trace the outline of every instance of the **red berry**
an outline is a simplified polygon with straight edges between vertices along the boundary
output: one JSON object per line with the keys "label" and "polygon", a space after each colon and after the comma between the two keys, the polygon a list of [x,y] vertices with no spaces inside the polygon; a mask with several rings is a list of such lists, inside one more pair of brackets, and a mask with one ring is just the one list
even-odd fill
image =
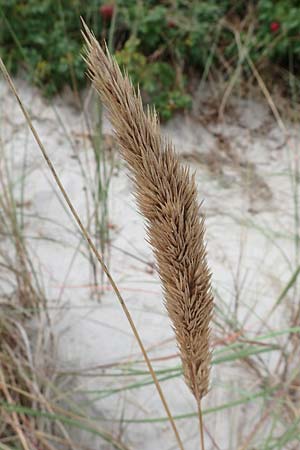
{"label": "red berry", "polygon": [[168,28],[176,28],[176,23],[171,19],[169,20],[168,20],[167,24]]}
{"label": "red berry", "polygon": [[103,4],[99,9],[101,15],[104,20],[111,20],[114,12],[114,5],[110,4]]}
{"label": "red berry", "polygon": [[274,33],[278,31],[280,28],[280,23],[278,21],[274,21],[270,23],[270,31]]}

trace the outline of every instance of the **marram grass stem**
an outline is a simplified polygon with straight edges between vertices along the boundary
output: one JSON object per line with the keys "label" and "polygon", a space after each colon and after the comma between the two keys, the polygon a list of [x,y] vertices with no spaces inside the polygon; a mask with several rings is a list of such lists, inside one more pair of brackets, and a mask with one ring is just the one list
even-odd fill
{"label": "marram grass stem", "polygon": [[71,212],[74,219],[91,250],[100,264],[110,283],[125,314],[133,333],[142,353],[165,410],[173,430],[180,450],[184,450],[184,448],[174,420],[169,408],[158,380],[146,351],[131,315],[121,294],[116,284],[104,262],[102,257],[97,249],[86,228],[83,224],[68,195],[58,175],[38,134],[33,124],[28,112],[23,103],[9,74],[0,56],[0,69],[9,85],[18,103],[28,125],[49,168],[60,191]]}
{"label": "marram grass stem", "polygon": [[117,63],[108,50],[104,51],[88,28],[84,24],[84,36],[86,43],[86,60],[90,77],[94,86],[108,110],[123,157],[129,168],[135,189],[135,194],[139,208],[146,220],[148,238],[155,254],[158,270],[164,293],[166,307],[175,332],[182,362],[185,379],[196,399],[199,410],[202,449],[204,445],[202,417],[200,405],[209,388],[209,377],[211,362],[210,339],[210,325],[213,309],[213,299],[211,289],[211,276],[207,265],[204,238],[204,219],[200,219],[195,180],[187,168],[181,166],[170,141],[166,140],[161,137],[158,119],[155,110],[144,112],[140,93],[135,91],[128,76],[122,74]]}

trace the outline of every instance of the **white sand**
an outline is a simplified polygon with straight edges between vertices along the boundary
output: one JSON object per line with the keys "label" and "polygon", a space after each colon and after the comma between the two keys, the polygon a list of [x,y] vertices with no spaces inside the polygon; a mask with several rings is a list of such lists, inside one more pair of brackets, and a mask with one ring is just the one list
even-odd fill
{"label": "white sand", "polygon": [[[196,170],[200,201],[204,199],[204,209],[206,216],[208,257],[212,270],[217,304],[234,312],[235,299],[239,298],[238,317],[248,337],[254,335],[262,326],[259,318],[266,319],[274,302],[295,270],[294,221],[294,206],[288,167],[294,164],[299,154],[297,128],[290,128],[288,142],[276,123],[266,104],[237,100],[231,105],[234,112],[221,123],[197,121],[187,116],[178,116],[163,128],[172,139],[180,155]],[[0,82],[1,124],[1,146],[10,162],[17,193],[25,154],[27,173],[25,192],[27,235],[40,238],[27,240],[40,269],[51,312],[58,350],[58,368],[66,370],[82,370],[127,360],[142,359],[128,324],[112,290],[106,280],[100,304],[93,296],[91,269],[86,258],[77,249],[80,235],[70,216],[62,206],[61,197],[18,108],[5,84]],[[158,279],[145,262],[154,263],[151,250],[146,242],[142,217],[137,212],[124,164],[119,161],[111,182],[109,200],[111,249],[110,268],[139,330],[145,346],[153,349],[149,354],[153,359],[177,353],[172,331],[164,307]],[[57,100],[50,107],[36,91],[23,82],[17,81],[21,97],[30,110],[39,134],[77,210],[86,224],[87,218],[84,184],[74,151],[66,136],[67,131],[84,166],[94,169],[93,154],[88,142],[81,134],[86,132],[83,117],[73,106]],[[143,388],[124,391],[94,402],[86,408],[90,415],[98,418],[114,419],[116,423],[97,421],[94,426],[110,430],[133,450],[177,449],[169,423],[140,424],[117,423],[122,419],[140,419],[166,416],[153,384]],[[235,449],[239,440],[255,423],[255,401],[220,413],[207,415],[204,422],[222,450]],[[240,369],[225,364],[212,367],[212,392],[204,400],[204,409],[240,398],[246,391],[258,392],[260,388],[255,379],[245,378]],[[140,380],[146,377],[82,377],[70,379],[70,389],[78,389],[77,402],[94,398],[78,391],[117,388]],[[162,386],[174,415],[195,412],[195,403],[182,378],[178,377],[164,382]],[[177,421],[187,450],[199,449],[197,419]],[[89,434],[78,436],[78,448],[109,449],[110,445]],[[286,326],[286,309],[280,306],[272,317],[271,328],[276,329]],[[180,363],[176,357],[155,363],[156,368],[173,367]],[[216,327],[213,334],[221,350],[220,339],[226,338]],[[104,121],[104,132],[111,133],[109,124]],[[143,363],[134,365],[135,369],[146,370]],[[207,449],[215,448],[207,435]],[[86,246],[83,242],[79,249],[87,256]],[[265,360],[273,364],[268,353]],[[56,115],[66,127],[64,131]],[[110,374],[116,369],[106,369]],[[145,263],[133,257],[140,257]]]}

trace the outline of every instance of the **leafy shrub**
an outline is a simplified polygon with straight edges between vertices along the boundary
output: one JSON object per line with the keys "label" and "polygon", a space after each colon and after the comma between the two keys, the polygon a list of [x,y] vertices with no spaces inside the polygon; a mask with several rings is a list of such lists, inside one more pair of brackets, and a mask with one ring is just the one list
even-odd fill
{"label": "leafy shrub", "polygon": [[[127,68],[135,83],[140,85],[145,99],[156,106],[162,117],[167,120],[176,110],[188,107],[191,102],[186,81],[192,72],[202,72],[210,55],[215,66],[221,68],[220,56],[234,66],[239,56],[234,34],[224,22],[232,23],[240,33],[242,42],[247,42],[249,54],[254,61],[264,61],[265,67],[271,62],[287,66],[292,57],[294,68],[300,64],[300,42],[297,37],[300,24],[300,10],[297,0],[261,0],[251,1],[223,0],[219,2],[212,0],[179,0],[175,2],[170,0],[118,0],[114,2],[95,0],[84,2],[77,0],[29,0],[21,2],[17,0],[0,0],[0,26],[1,54],[13,73],[23,66],[31,80],[42,88],[47,95],[56,94],[66,83],[79,90],[85,83],[85,65],[81,57],[82,47],[80,16],[84,17],[100,39],[113,34],[114,46],[119,63]],[[210,53],[216,43],[216,53]],[[113,21],[113,11],[117,15]],[[252,30],[249,38],[249,26]]]}
{"label": "leafy shrub", "polygon": [[36,0],[29,0],[23,3],[16,0],[2,0],[1,13],[2,18],[1,29],[5,29],[2,35],[1,46],[3,50],[3,55],[10,69],[15,73],[24,63],[29,78],[41,87],[46,94],[53,94],[60,90],[66,83],[76,83],[79,87],[83,85],[84,79],[84,63],[81,57],[82,44],[80,41],[78,31],[80,27],[79,14],[85,12],[79,9],[80,0],[64,0],[58,1],[46,0],[42,1]]}
{"label": "leafy shrub", "polygon": [[[258,2],[259,24],[258,34],[257,38],[263,40],[269,58],[274,61],[282,63],[288,63],[288,58],[293,57],[295,62],[299,65],[300,57],[300,42],[299,38],[300,20],[300,14],[299,1],[296,0],[282,1],[275,2],[270,0],[262,0]],[[274,39],[276,40],[276,45],[273,45]]]}
{"label": "leafy shrub", "polygon": [[146,102],[155,104],[157,109],[160,113],[161,119],[168,120],[176,109],[183,109],[189,107],[191,103],[190,97],[184,93],[182,88],[176,86],[176,75],[171,65],[166,62],[159,61],[155,61],[149,64],[145,55],[144,55],[137,50],[140,43],[139,39],[132,37],[126,43],[124,47],[121,51],[117,51],[115,55],[119,64],[125,68],[131,77],[135,85],[139,84]]}

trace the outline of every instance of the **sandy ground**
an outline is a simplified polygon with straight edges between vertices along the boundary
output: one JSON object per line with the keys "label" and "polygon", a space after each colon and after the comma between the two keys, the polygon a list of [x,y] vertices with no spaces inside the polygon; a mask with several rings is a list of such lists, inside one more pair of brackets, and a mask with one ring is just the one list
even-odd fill
{"label": "sandy ground", "polygon": [[[233,317],[237,317],[249,336],[261,329],[274,302],[291,276],[295,265],[294,223],[295,211],[289,168],[295,165],[299,154],[297,128],[289,127],[288,136],[281,131],[266,104],[243,100],[236,100],[231,102],[230,113],[221,123],[211,116],[208,101],[198,106],[201,113],[197,119],[182,115],[176,117],[163,127],[163,132],[171,137],[182,160],[195,170],[199,192],[199,201],[204,201],[203,210],[206,214],[207,246],[217,304]],[[70,377],[70,389],[76,402],[83,402],[90,416],[98,418],[97,426],[111,430],[123,440],[131,450],[176,449],[176,444],[168,423],[127,423],[126,420],[166,416],[153,385],[121,392],[99,400],[99,390],[121,387],[136,381],[137,377],[118,378],[104,375],[114,373],[114,363],[142,359],[127,322],[109,285],[94,286],[85,244],[80,241],[78,232],[65,208],[44,162],[14,99],[2,81],[0,85],[1,124],[0,128],[1,144],[12,171],[16,192],[24,164],[26,168],[25,200],[26,204],[26,230],[30,247],[40,271],[49,303],[57,347],[57,366],[59,370],[83,371],[81,375]],[[109,193],[110,247],[110,269],[124,297],[151,357],[161,359],[153,363],[157,369],[177,366],[179,358],[162,359],[177,353],[172,331],[164,307],[158,278],[152,268],[154,261],[151,250],[146,242],[143,221],[136,209],[131,187],[124,164],[116,157],[116,166],[113,171]],[[82,176],[78,160],[92,175],[94,168],[93,154],[87,137],[83,114],[66,99],[57,99],[51,106],[31,87],[18,80],[20,95],[29,109],[39,134],[76,208],[85,223],[89,220],[85,194],[89,188]],[[206,415],[206,426],[221,450],[232,450],[254,421],[256,405],[249,403],[225,411]],[[204,401],[204,410],[237,399],[251,388],[253,393],[259,390],[241,371],[228,365],[213,366],[211,391]],[[181,376],[163,382],[162,386],[174,415],[195,412],[196,406]],[[197,419],[179,420],[178,425],[187,450],[199,449]],[[77,438],[79,448],[108,449],[109,445],[89,435],[81,434]],[[272,317],[272,329],[284,328],[286,318],[281,307]],[[212,333],[218,349],[224,337],[216,326]],[[92,294],[96,289],[104,291],[99,302]],[[104,133],[112,133],[108,121],[104,120]],[[207,448],[216,448],[207,434]],[[133,366],[144,371],[145,367],[141,361]]]}

